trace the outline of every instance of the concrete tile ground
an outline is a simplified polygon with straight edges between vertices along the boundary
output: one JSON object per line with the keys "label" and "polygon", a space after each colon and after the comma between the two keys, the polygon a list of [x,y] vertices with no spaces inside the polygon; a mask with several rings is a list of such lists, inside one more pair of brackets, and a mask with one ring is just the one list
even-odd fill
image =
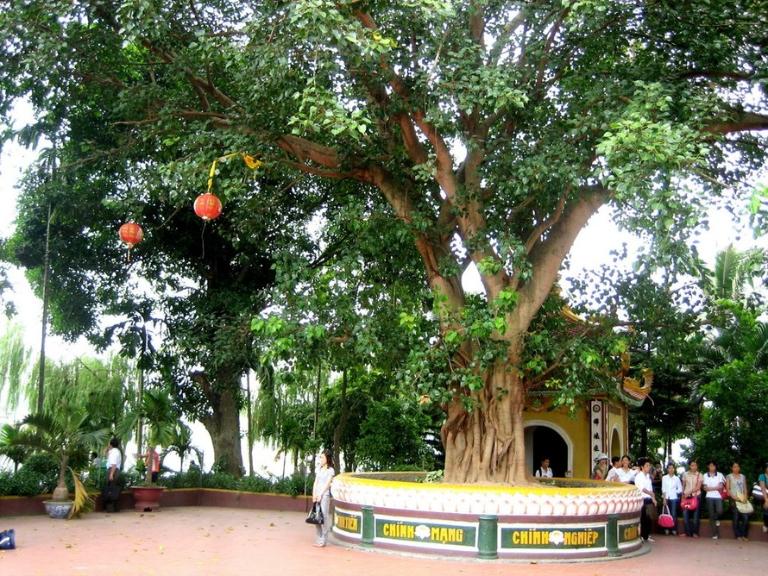
{"label": "concrete tile ground", "polygon": [[365,576],[425,576],[429,575],[496,576],[596,576],[671,575],[720,576],[727,572],[740,576],[764,574],[768,565],[768,538],[753,524],[752,539],[748,544],[731,540],[692,539],[658,536],[649,554],[610,562],[562,564],[489,562],[411,557],[351,549],[333,545],[320,549],[313,547],[314,527],[306,524],[302,513],[203,507],[181,507],[143,514],[127,511],[116,514],[93,513],[74,521],[55,521],[43,516],[0,517],[0,530],[15,528],[18,548],[12,551],[0,551],[0,576],[72,575],[125,576],[261,575],[298,576],[348,575]]}

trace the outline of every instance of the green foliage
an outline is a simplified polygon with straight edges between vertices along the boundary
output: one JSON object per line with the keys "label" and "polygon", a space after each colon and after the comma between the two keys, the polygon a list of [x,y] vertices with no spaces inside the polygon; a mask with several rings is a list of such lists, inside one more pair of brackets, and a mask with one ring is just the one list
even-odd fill
{"label": "green foliage", "polygon": [[722,470],[734,460],[739,461],[745,474],[752,480],[762,471],[765,461],[763,435],[768,425],[768,353],[768,325],[762,319],[763,309],[756,310],[734,302],[721,302],[713,312],[709,336],[705,342],[701,360],[705,370],[701,391],[703,402],[701,418],[693,438],[692,453],[701,460],[715,459]]}
{"label": "green foliage", "polygon": [[14,473],[6,472],[0,472],[0,496],[9,496],[13,495],[24,496],[32,496],[51,493],[57,484],[59,471],[58,464],[54,458],[47,454],[35,454],[26,459],[25,463]]}
{"label": "green foliage", "polygon": [[283,479],[274,477],[266,478],[259,475],[238,477],[224,472],[208,473],[202,474],[198,471],[190,471],[163,477],[163,483],[165,487],[170,489],[179,488],[207,488],[233,490],[248,492],[285,494],[293,496],[304,494],[305,486],[311,493],[313,478],[297,474]]}
{"label": "green foliage", "polygon": [[[176,1],[158,4],[141,0],[97,8],[77,1],[53,5],[35,0],[0,10],[0,114],[7,114],[14,99],[29,98],[40,119],[16,134],[27,143],[43,136],[56,143],[57,173],[37,167],[25,179],[17,230],[3,253],[28,269],[33,285],[40,288],[42,231],[48,207],[53,206],[51,295],[53,328],[64,334],[95,333],[99,314],[163,318],[167,347],[151,360],[188,415],[202,419],[223,409],[216,402],[226,391],[241,403],[238,378],[256,364],[343,372],[358,367],[400,371],[404,385],[444,407],[449,401],[482,410],[520,388],[546,386],[564,406],[573,406],[578,396],[605,387],[619,363],[615,336],[600,321],[569,331],[551,294],[559,269],[579,229],[600,206],[611,204],[618,224],[644,237],[648,266],[675,266],[690,257],[685,243],[709,203],[733,201],[765,159],[766,93],[758,87],[765,71],[763,5],[752,0],[689,3],[591,0],[528,2],[335,2],[328,0],[242,4],[216,0],[202,13]],[[225,201],[226,215],[204,228],[187,207],[204,182],[211,159],[232,151],[255,152],[265,165],[255,178],[244,178],[231,164],[219,166],[215,190]],[[126,267],[113,232],[128,216],[142,220],[148,235]],[[472,261],[478,264],[487,293],[483,298],[464,293],[461,274]],[[132,273],[149,282],[156,298],[138,296]]]}
{"label": "green foliage", "polygon": [[14,472],[18,469],[19,464],[25,461],[29,455],[29,450],[22,446],[18,445],[18,437],[21,432],[21,425],[4,424],[0,430],[0,455],[7,457],[14,463]]}
{"label": "green foliage", "polygon": [[66,488],[66,471],[69,466],[80,469],[86,467],[90,451],[99,448],[105,444],[106,431],[102,430],[93,431],[88,425],[88,416],[76,406],[67,403],[62,399],[59,412],[53,414],[49,413],[31,414],[23,419],[20,433],[13,440],[13,444],[29,450],[38,451],[49,455],[55,459],[58,467],[58,488]]}
{"label": "green foliage", "polygon": [[28,374],[31,351],[24,345],[23,336],[23,327],[17,323],[1,322],[3,331],[0,335],[0,395],[5,393],[9,409],[14,409],[18,406],[20,397],[24,397],[26,389],[24,387],[25,379]]}
{"label": "green foliage", "polygon": [[403,399],[392,398],[369,405],[365,418],[360,425],[360,433],[355,445],[355,456],[357,464],[361,469],[374,471],[403,469],[402,466],[412,466],[419,470],[429,470],[435,467],[436,455],[425,442],[424,436],[430,425],[429,418],[419,411],[414,402]]}

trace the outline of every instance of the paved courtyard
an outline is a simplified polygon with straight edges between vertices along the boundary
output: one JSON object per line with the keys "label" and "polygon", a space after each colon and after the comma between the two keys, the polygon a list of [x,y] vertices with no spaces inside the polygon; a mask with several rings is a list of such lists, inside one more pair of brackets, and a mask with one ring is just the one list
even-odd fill
{"label": "paved courtyard", "polygon": [[472,576],[535,576],[540,575],[577,576],[672,574],[721,575],[727,572],[741,576],[763,574],[768,563],[768,537],[753,523],[750,542],[744,543],[728,539],[718,541],[658,536],[649,554],[610,562],[562,564],[541,564],[431,559],[349,549],[334,544],[322,549],[313,547],[314,527],[306,524],[302,513],[203,507],[178,507],[142,514],[127,510],[117,514],[93,513],[75,521],[55,521],[43,516],[0,517],[0,530],[15,528],[18,549],[0,552],[0,576],[70,575],[127,576],[152,575],[163,576],[210,575],[214,576],[241,575],[319,576],[323,575],[398,576],[449,574]]}

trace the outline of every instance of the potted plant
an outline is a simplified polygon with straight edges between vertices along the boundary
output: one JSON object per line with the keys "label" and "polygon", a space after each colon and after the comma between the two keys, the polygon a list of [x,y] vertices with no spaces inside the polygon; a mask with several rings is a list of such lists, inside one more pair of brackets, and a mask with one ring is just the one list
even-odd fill
{"label": "potted plant", "polygon": [[[87,465],[90,448],[102,444],[106,434],[105,430],[92,431],[88,426],[88,417],[84,410],[65,409],[53,414],[49,412],[29,415],[22,420],[19,432],[11,441],[14,445],[49,454],[55,458],[58,464],[58,481],[51,500],[44,502],[46,510],[51,518],[62,518],[71,517],[91,508],[93,504],[75,470]],[[70,494],[66,482],[67,470],[71,473],[75,489],[74,499],[70,498]]]}
{"label": "potted plant", "polygon": [[[152,474],[152,466],[147,464],[156,456],[155,445],[167,445],[173,440],[174,430],[178,423],[178,416],[173,408],[172,402],[168,390],[161,388],[144,390],[139,408],[139,415],[146,422],[147,430],[147,440],[145,451],[138,455],[137,469],[144,468],[144,482],[132,488],[135,509],[142,512],[160,509],[160,501],[164,488],[156,484]],[[146,463],[140,459],[146,459]]]}

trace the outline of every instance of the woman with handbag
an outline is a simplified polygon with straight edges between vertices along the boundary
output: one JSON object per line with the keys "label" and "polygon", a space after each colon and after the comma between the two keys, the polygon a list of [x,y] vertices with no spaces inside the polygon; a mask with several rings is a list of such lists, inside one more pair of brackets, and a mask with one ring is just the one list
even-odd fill
{"label": "woman with handbag", "polygon": [[736,540],[748,541],[747,534],[749,522],[749,518],[753,510],[752,506],[748,499],[747,485],[745,476],[740,473],[740,466],[738,462],[734,462],[731,468],[731,472],[726,479],[726,487],[731,500],[734,536]]}
{"label": "woman with handbag", "polygon": [[698,469],[698,464],[696,460],[690,460],[688,470],[683,476],[683,498],[681,504],[683,511],[683,515],[685,532],[680,536],[699,538],[700,514],[700,500],[702,484],[702,475]]}
{"label": "woman with handbag", "polygon": [[702,482],[702,486],[705,493],[705,498],[712,537],[715,540],[719,539],[720,517],[723,511],[723,497],[721,493],[725,488],[725,478],[717,469],[716,463],[713,460],[708,463],[708,471],[704,476]]}
{"label": "woman with handbag", "polygon": [[319,461],[319,466],[316,472],[315,479],[313,486],[313,506],[319,505],[321,511],[323,516],[323,524],[316,524],[316,541],[314,546],[319,547],[324,547],[327,542],[327,536],[331,528],[330,503],[330,493],[331,483],[335,474],[332,464],[332,458],[330,450],[326,449],[320,454]]}
{"label": "woman with handbag", "polygon": [[653,489],[652,481],[650,476],[651,462],[646,458],[639,458],[638,463],[640,470],[634,477],[634,483],[638,490],[643,494],[644,500],[644,504],[641,510],[641,535],[644,542],[654,542],[655,540],[650,536],[651,528],[655,519],[657,501]]}
{"label": "woman with handbag", "polygon": [[674,522],[671,528],[665,529],[665,533],[675,535],[677,535],[677,512],[680,495],[683,491],[682,484],[679,477],[675,473],[675,465],[670,462],[667,466],[667,474],[662,478],[661,489],[664,507],[667,508]]}

